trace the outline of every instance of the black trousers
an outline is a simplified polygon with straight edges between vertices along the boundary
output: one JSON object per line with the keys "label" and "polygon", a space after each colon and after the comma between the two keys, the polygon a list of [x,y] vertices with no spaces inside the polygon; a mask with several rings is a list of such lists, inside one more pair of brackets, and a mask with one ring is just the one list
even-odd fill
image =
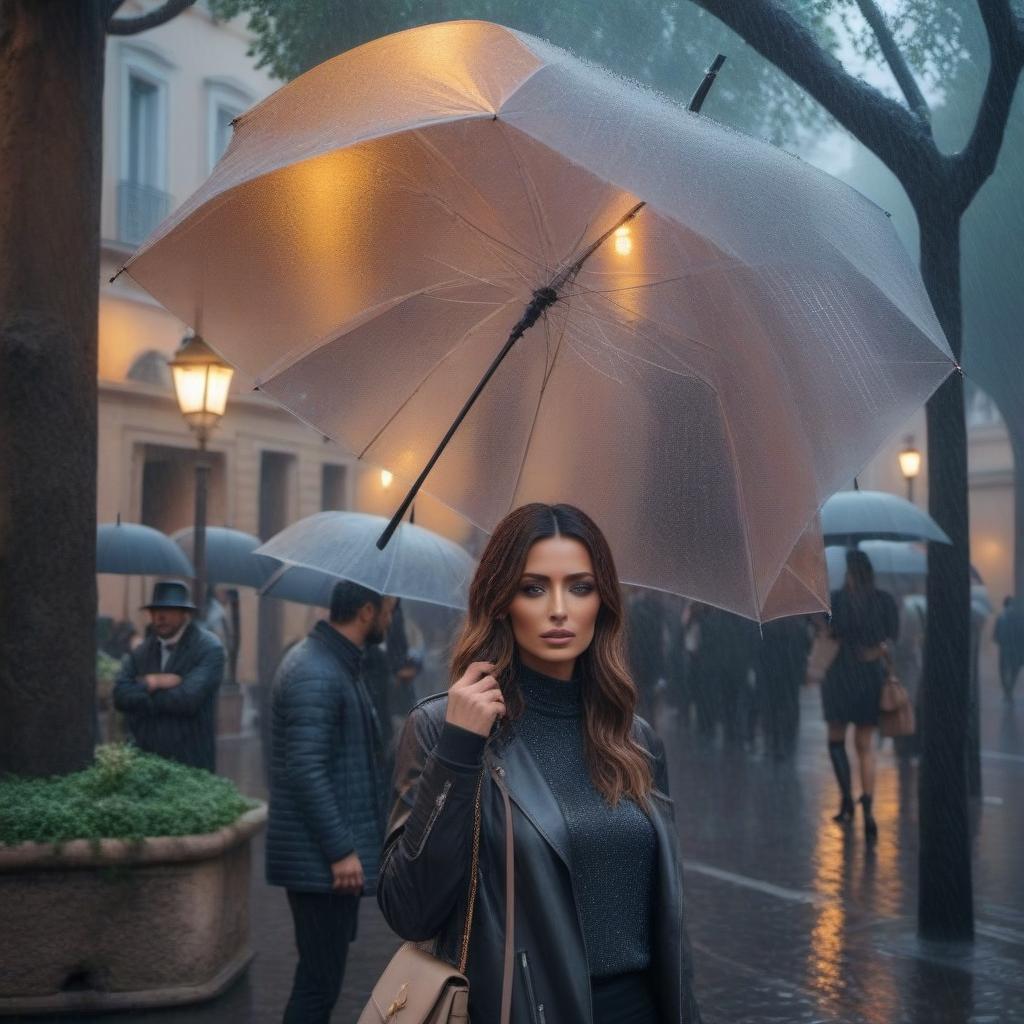
{"label": "black trousers", "polygon": [[299,959],[294,978],[292,992],[283,1017],[283,1024],[328,1024],[333,1009],[341,990],[349,945],[355,937],[358,918],[359,896],[328,893],[301,892],[288,890],[287,897],[292,915]]}

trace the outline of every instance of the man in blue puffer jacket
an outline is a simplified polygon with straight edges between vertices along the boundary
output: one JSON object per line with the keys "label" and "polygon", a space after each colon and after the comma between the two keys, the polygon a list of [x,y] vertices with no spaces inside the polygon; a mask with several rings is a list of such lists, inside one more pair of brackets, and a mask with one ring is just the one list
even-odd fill
{"label": "man in blue puffer jacket", "polygon": [[364,647],[383,642],[396,601],[345,580],[333,589],[329,621],[323,620],[283,658],[273,684],[269,822],[266,846],[266,881],[285,887],[294,922],[299,958],[284,1024],[327,1024],[341,988],[349,943],[355,938],[360,896],[375,892],[387,805],[387,784],[382,771],[384,753],[376,713],[359,673]]}

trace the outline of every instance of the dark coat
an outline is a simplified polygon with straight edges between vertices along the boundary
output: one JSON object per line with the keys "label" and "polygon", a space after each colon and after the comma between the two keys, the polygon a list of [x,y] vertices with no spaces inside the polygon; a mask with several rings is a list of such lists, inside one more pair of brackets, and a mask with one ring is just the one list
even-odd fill
{"label": "dark coat", "polygon": [[266,876],[268,883],[299,891],[330,892],[332,888],[331,864],[356,851],[363,866],[366,894],[374,893],[386,811],[386,789],[382,769],[383,750],[376,715],[359,673],[361,651],[323,620],[285,656],[276,674],[272,694],[272,728],[269,818],[266,845]]}
{"label": "dark coat", "polygon": [[[140,749],[188,765],[214,771],[216,750],[216,709],[218,692],[224,673],[225,651],[217,637],[193,621],[188,624],[165,667],[161,668],[161,645],[154,634],[123,658],[120,674],[114,686],[113,697],[115,707],[126,714],[130,734]],[[162,672],[179,675],[183,680],[176,687],[149,692],[139,677]]]}
{"label": "dark coat", "polygon": [[[498,785],[505,785],[512,799],[515,848],[515,950],[527,957],[517,956],[512,995],[512,1024],[535,1024],[542,1017],[552,1024],[592,1024],[589,962],[573,892],[568,829],[558,804],[523,742],[512,734],[489,740],[484,756],[481,840],[477,898],[468,959],[471,1020],[499,1021],[502,984],[505,910],[504,805]],[[397,790],[378,886],[378,901],[388,923],[404,939],[420,941],[436,938],[438,954],[457,964],[468,894],[474,796],[480,772],[473,769],[457,770],[433,755],[446,716],[447,696],[429,697],[413,709],[399,743],[395,777]],[[653,895],[652,976],[660,1004],[662,1024],[699,1024],[700,1017],[692,987],[692,964],[685,930],[678,840],[672,803],[666,794],[667,778],[662,744],[646,723],[636,719],[635,736],[653,756],[656,788],[651,802],[658,849],[657,890]]]}

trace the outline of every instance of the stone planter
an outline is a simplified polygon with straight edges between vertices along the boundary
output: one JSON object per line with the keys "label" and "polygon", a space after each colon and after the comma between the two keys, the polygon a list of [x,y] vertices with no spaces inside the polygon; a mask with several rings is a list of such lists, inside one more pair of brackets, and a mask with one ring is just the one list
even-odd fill
{"label": "stone planter", "polygon": [[261,804],[227,827],[207,835],[150,838],[140,843],[118,840],[78,840],[62,845],[28,843],[0,849],[0,1016],[140,1008],[197,1002],[218,995],[244,971],[252,957],[248,932],[251,839],[266,823],[266,804]]}

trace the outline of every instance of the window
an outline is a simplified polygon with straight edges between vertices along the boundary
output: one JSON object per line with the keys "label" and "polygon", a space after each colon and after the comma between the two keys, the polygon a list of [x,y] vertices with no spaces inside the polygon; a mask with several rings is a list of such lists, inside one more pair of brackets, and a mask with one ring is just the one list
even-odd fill
{"label": "window", "polygon": [[169,212],[172,198],[166,193],[168,110],[168,73],[173,66],[157,53],[126,44],[121,51],[121,86],[120,181],[118,191],[118,233],[121,240],[132,245],[141,243]]}
{"label": "window", "polygon": [[247,92],[231,82],[215,79],[207,79],[208,105],[207,172],[210,172],[229,146],[233,131],[233,121],[252,105],[253,99]]}
{"label": "window", "polygon": [[158,162],[160,148],[160,103],[159,86],[151,81],[131,73],[129,79],[128,112],[128,158],[125,179],[134,184],[156,188],[161,183]]}

